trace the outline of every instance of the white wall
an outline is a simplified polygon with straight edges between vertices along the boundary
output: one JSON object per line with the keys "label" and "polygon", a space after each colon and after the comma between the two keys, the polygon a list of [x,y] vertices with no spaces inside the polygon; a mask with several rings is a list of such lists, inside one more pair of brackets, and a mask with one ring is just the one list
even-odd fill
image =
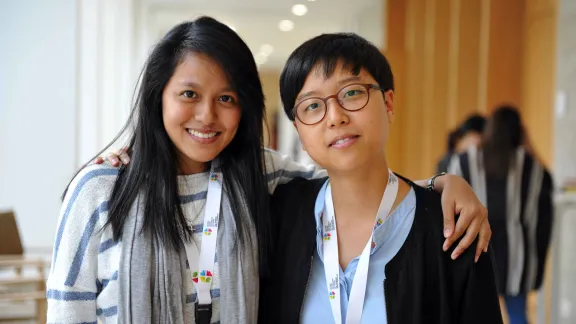
{"label": "white wall", "polygon": [[52,245],[60,203],[59,197],[74,169],[76,146],[75,138],[76,102],[76,48],[77,44],[76,25],[76,0],[47,1],[43,0],[26,0],[22,1],[2,1],[0,5],[0,42],[2,49],[0,53],[0,208],[13,208],[17,214],[22,237],[26,247],[48,247]]}
{"label": "white wall", "polygon": [[141,60],[135,59],[138,36],[135,32],[138,21],[135,13],[139,0],[21,0],[0,2],[0,97],[0,209],[15,209],[25,249],[31,252],[47,252],[52,248],[61,203],[60,196],[68,182],[78,168],[91,158],[115,136],[127,118]]}

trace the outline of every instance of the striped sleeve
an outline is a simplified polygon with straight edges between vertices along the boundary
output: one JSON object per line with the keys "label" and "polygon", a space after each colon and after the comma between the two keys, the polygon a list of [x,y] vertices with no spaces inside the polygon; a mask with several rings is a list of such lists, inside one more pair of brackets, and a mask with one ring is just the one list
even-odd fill
{"label": "striped sleeve", "polygon": [[114,168],[96,165],[87,167],[78,174],[68,188],[61,210],[57,226],[56,238],[53,249],[52,264],[47,283],[47,296],[48,306],[47,319],[48,323],[96,323],[97,319],[96,299],[98,294],[98,254],[103,242],[100,230],[102,226],[101,215],[107,212],[107,199],[118,171]]}
{"label": "striped sleeve", "polygon": [[288,156],[266,148],[264,154],[265,156],[267,177],[269,192],[273,193],[277,186],[288,182],[297,177],[308,179],[321,178],[327,176],[326,170],[319,168],[312,164],[307,166],[297,163]]}

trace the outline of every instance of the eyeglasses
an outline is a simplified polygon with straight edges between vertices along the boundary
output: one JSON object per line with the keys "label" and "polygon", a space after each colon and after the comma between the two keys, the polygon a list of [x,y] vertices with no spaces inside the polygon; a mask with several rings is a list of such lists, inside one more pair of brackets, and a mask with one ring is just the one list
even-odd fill
{"label": "eyeglasses", "polygon": [[371,84],[351,84],[339,90],[336,94],[323,98],[315,97],[302,100],[295,106],[293,111],[300,122],[307,125],[313,125],[319,123],[325,118],[327,111],[327,101],[332,98],[336,99],[342,108],[348,111],[357,111],[362,109],[368,104],[370,95],[370,90],[375,89],[384,92],[386,90],[377,85]]}

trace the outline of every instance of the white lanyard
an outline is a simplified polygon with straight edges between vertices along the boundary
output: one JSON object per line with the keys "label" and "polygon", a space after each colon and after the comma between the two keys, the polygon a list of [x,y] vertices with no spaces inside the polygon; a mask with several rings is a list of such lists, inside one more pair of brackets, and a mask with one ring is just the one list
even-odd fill
{"label": "white lanyard", "polygon": [[[324,267],[326,282],[328,289],[328,295],[334,319],[336,324],[342,324],[340,297],[341,299],[339,279],[340,268],[338,250],[338,242],[335,217],[330,184],[328,184],[325,195],[324,217],[322,217],[323,225],[323,245]],[[359,324],[362,316],[368,273],[370,255],[373,237],[373,232],[362,252],[353,281],[348,303],[348,309],[345,324]],[[377,213],[374,228],[374,230],[383,224],[391,210],[397,195],[398,189],[398,178],[389,170],[388,184],[386,188]]]}
{"label": "white lanyard", "polygon": [[211,296],[210,291],[214,269],[218,229],[222,194],[222,189],[223,177],[221,172],[216,172],[214,168],[214,163],[212,163],[208,188],[205,210],[202,238],[201,250],[198,254],[198,249],[192,242],[184,244],[189,264],[190,269],[193,273],[192,279],[198,295],[198,304],[203,305],[207,305],[211,304]]}

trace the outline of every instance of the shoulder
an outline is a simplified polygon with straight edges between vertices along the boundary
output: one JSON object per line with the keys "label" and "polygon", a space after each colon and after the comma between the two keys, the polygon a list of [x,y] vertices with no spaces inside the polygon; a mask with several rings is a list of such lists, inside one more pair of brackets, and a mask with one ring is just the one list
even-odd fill
{"label": "shoulder", "polygon": [[265,164],[266,166],[267,172],[272,172],[282,167],[286,162],[287,161],[291,161],[291,160],[288,155],[284,155],[274,150],[267,148],[263,148],[263,152]]}
{"label": "shoulder", "polygon": [[298,217],[304,215],[313,214],[318,194],[320,191],[327,178],[319,179],[312,179],[296,178],[285,184],[279,185],[276,189],[270,200],[270,204],[271,216],[275,219],[293,220]]}
{"label": "shoulder", "polygon": [[310,200],[315,201],[318,193],[321,189],[322,185],[327,181],[327,177],[322,178],[313,179],[299,178],[295,178],[291,181],[287,183],[279,185],[272,196],[272,201],[276,200],[278,202],[285,201],[289,196],[293,200],[296,196],[300,201],[309,199]]}
{"label": "shoulder", "polygon": [[398,177],[406,182],[411,186],[414,191],[416,198],[416,216],[429,216],[431,217],[426,217],[426,221],[436,222],[440,221],[440,224],[443,224],[443,217],[441,201],[441,196],[437,192],[429,190],[420,186],[416,184],[411,180],[402,176],[397,174]]}
{"label": "shoulder", "polygon": [[533,166],[542,170],[542,173],[544,181],[548,181],[551,182],[552,180],[552,176],[550,170],[544,165],[542,163],[538,158],[531,153],[525,150],[526,149],[521,149],[524,151],[524,155],[525,163],[528,163]]}
{"label": "shoulder", "polygon": [[416,211],[415,222],[417,220],[425,226],[427,230],[433,230],[439,237],[443,238],[443,228],[444,224],[441,200],[441,195],[433,191],[426,189],[412,183],[412,186],[416,195]]}
{"label": "shoulder", "polygon": [[120,169],[106,164],[99,165],[93,164],[85,167],[76,174],[70,183],[66,191],[64,202],[66,203],[77,198],[78,196],[95,198],[100,197],[108,197],[112,190],[119,173]]}

